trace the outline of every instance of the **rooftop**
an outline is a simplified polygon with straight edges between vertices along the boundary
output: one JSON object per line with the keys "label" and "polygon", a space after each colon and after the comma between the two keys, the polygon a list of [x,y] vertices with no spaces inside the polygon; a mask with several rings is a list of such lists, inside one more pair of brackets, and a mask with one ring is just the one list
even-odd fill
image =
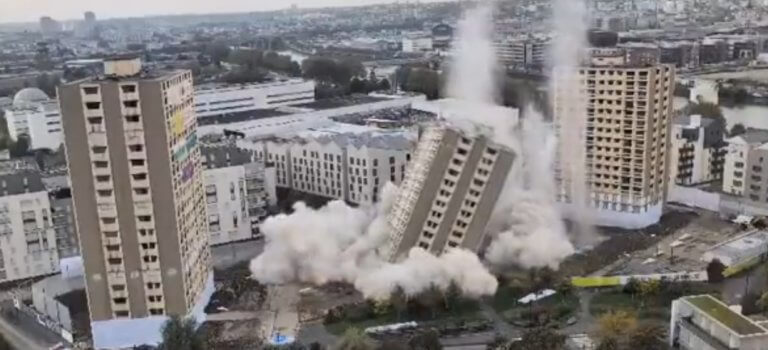
{"label": "rooftop", "polygon": [[416,141],[416,135],[414,131],[405,129],[383,129],[375,127],[335,122],[328,127],[310,128],[303,131],[297,132],[290,137],[282,137],[277,140],[295,141],[293,140],[315,141],[322,144],[335,143],[341,147],[350,146],[357,148],[367,147],[381,149],[406,150],[412,149]]}
{"label": "rooftop", "polygon": [[749,128],[744,134],[733,137],[726,141],[731,142],[738,140],[742,140],[748,144],[762,144],[768,142],[768,130],[759,129],[755,129]]}
{"label": "rooftop", "polygon": [[252,162],[251,155],[248,151],[239,148],[233,143],[225,141],[213,143],[202,143],[200,148],[203,159],[203,165],[208,169],[226,168],[226,167],[243,165]]}
{"label": "rooftop", "polygon": [[700,296],[684,297],[683,299],[695,307],[703,313],[718,321],[731,330],[740,335],[748,335],[764,333],[768,332],[768,330],[764,329],[748,318],[732,310],[720,301],[709,295],[702,295]]}
{"label": "rooftop", "polygon": [[753,231],[724,242],[712,248],[711,251],[717,255],[730,257],[734,259],[740,258],[743,254],[742,252],[749,251],[766,247],[768,244],[768,232],[764,231]]}

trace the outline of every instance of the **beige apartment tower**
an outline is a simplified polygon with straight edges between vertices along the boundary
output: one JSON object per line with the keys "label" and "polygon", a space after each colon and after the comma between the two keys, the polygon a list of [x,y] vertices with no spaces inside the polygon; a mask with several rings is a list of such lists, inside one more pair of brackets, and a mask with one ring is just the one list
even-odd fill
{"label": "beige apartment tower", "polygon": [[95,348],[121,348],[159,342],[162,323],[171,315],[202,317],[203,308],[213,290],[207,230],[205,197],[200,152],[197,145],[196,122],[194,111],[192,74],[188,71],[153,73],[144,71],[138,59],[106,60],[104,76],[64,84],[59,91],[75,216],[85,268],[86,286]]}
{"label": "beige apartment tower", "polygon": [[508,149],[493,143],[486,136],[471,136],[455,128],[444,125],[431,125],[424,130],[417,145],[413,160],[408,167],[397,198],[388,220],[392,228],[386,254],[391,262],[405,257],[411,248],[418,247],[438,255],[455,248],[462,248],[477,252],[481,248],[485,234],[485,229],[515,159],[514,153]]}
{"label": "beige apartment tower", "polygon": [[[559,186],[558,199],[570,216],[590,215],[597,225],[631,228],[640,228],[656,223],[660,218],[668,184],[668,152],[675,77],[674,67],[669,65],[629,65],[624,63],[624,54],[620,50],[611,49],[592,52],[591,63],[573,70],[556,68],[554,75],[554,111],[555,129],[560,141],[557,153],[556,178]],[[578,196],[579,184],[583,184],[583,196]]]}

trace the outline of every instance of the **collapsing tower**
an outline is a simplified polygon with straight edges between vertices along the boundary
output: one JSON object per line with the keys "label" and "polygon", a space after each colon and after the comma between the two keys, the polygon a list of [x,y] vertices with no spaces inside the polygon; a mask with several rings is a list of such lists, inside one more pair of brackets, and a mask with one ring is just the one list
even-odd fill
{"label": "collapsing tower", "polygon": [[412,247],[418,247],[438,255],[454,248],[462,248],[477,251],[482,246],[486,225],[492,213],[515,159],[515,154],[508,148],[492,143],[486,135],[471,135],[457,128],[446,125],[431,125],[426,128],[421,137],[400,189],[399,195],[389,216],[389,222],[392,228],[389,243],[383,255],[393,262],[404,256]]}

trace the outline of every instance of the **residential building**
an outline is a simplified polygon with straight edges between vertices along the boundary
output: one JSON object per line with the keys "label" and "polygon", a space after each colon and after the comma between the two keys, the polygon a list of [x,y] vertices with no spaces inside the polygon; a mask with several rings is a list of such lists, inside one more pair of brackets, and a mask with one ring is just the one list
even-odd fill
{"label": "residential building", "polygon": [[449,49],[453,40],[454,29],[449,24],[441,23],[434,26],[431,31],[432,35],[433,46],[435,49],[444,50],[444,51]]}
{"label": "residential building", "polygon": [[198,118],[215,116],[295,105],[307,103],[315,101],[315,81],[305,81],[301,79],[290,79],[292,80],[255,84],[217,85],[205,85],[195,87],[195,110]]}
{"label": "residential building", "polygon": [[725,140],[727,144],[727,152],[725,156],[723,176],[723,191],[736,196],[747,198],[755,202],[764,202],[768,201],[765,189],[768,189],[768,152],[768,130],[748,129],[745,133]]}
{"label": "residential building", "polygon": [[526,37],[506,37],[495,39],[493,44],[499,61],[503,66],[530,67],[542,67],[546,63],[548,47],[548,41],[542,38]]}
{"label": "residential building", "polygon": [[725,143],[723,139],[724,130],[711,118],[705,118],[698,115],[676,117],[673,121],[671,133],[670,144],[669,174],[670,182],[679,185],[691,185],[718,180],[722,178],[725,152]]}
{"label": "residential building", "polygon": [[669,344],[675,348],[683,350],[719,350],[723,349],[746,350],[763,350],[768,342],[768,330],[754,321],[729,307],[721,301],[709,295],[683,297],[672,302],[672,307],[669,337]]}
{"label": "residential building", "polygon": [[388,219],[392,227],[389,242],[382,253],[391,261],[396,261],[407,255],[411,248],[418,247],[438,255],[455,248],[461,248],[478,251],[483,243],[486,226],[512,166],[515,156],[511,150],[493,143],[484,135],[472,136],[458,128],[446,125],[433,124],[427,127],[422,134],[392,210]]}
{"label": "residential building", "polygon": [[[560,67],[554,69],[554,111],[555,129],[561,141],[557,150],[556,178],[558,185],[558,199],[568,216],[582,215],[586,210],[592,214],[595,224],[633,228],[643,227],[656,223],[660,219],[668,182],[668,148],[675,70],[671,65],[627,65],[616,51],[603,49],[592,52],[591,63],[573,71]],[[578,197],[583,188],[583,199]]]}
{"label": "residential building", "polygon": [[402,180],[415,143],[415,133],[407,130],[385,129],[347,124],[337,123],[329,127],[299,132],[289,136],[254,142],[243,142],[240,147],[254,150],[259,158],[275,163],[277,187],[285,188],[329,198],[341,199],[357,204],[378,202],[384,185],[388,182],[399,184]]}
{"label": "residential building", "polygon": [[0,238],[0,283],[55,273],[59,271],[59,257],[57,249],[57,242],[52,221],[51,205],[48,194],[42,182],[40,174],[33,166],[23,165],[19,167],[5,168],[0,171]]}
{"label": "residential building", "polygon": [[406,53],[413,53],[428,52],[433,50],[433,41],[432,37],[426,36],[407,36],[402,39],[402,51]]}
{"label": "residential building", "polygon": [[54,99],[50,99],[43,91],[35,88],[27,88],[19,91],[14,97],[13,106],[5,111],[5,115],[9,136],[15,140],[22,136],[28,137],[30,142],[30,149],[42,149],[57,150],[63,142],[63,136],[58,102]]}
{"label": "residential building", "polygon": [[113,58],[105,61],[104,75],[62,85],[59,89],[74,210],[83,258],[94,348],[120,348],[159,343],[162,324],[172,315],[189,316],[202,320],[204,307],[213,291],[213,283],[208,242],[205,199],[200,152],[197,141],[197,119],[194,114],[192,73],[188,71],[150,72],[143,70],[139,58]]}
{"label": "residential building", "polygon": [[269,209],[277,204],[274,163],[267,164],[262,160],[256,160],[251,152],[237,148],[234,144],[226,142],[206,143],[201,147],[205,169],[205,179],[208,222],[208,231],[210,235],[210,244],[215,245],[263,237],[260,226],[268,215]]}
{"label": "residential building", "polygon": [[626,51],[626,63],[629,65],[637,66],[658,64],[660,60],[660,49],[657,44],[643,43],[623,43],[618,46]]}

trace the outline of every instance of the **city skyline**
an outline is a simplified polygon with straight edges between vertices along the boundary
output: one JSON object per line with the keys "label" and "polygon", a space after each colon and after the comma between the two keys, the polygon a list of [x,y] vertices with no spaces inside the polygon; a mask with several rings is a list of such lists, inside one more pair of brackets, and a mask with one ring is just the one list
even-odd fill
{"label": "city skyline", "polygon": [[[100,2],[88,0],[77,0],[62,2],[47,0],[35,0],[23,2],[16,2],[8,0],[3,0],[3,10],[0,14],[0,24],[37,22],[40,17],[49,16],[57,20],[65,21],[72,20],[81,20],[85,11],[93,11],[99,19],[141,17],[175,15],[223,14],[228,13],[274,11],[290,8],[294,4],[300,8],[310,8],[360,6],[401,2],[396,0],[301,0],[288,3],[280,2],[259,2],[255,3],[244,0],[224,0],[216,2],[212,2],[197,0],[183,2],[176,0],[161,2],[145,0],[139,0],[132,2],[130,7],[108,2]],[[447,0],[421,0],[419,2],[444,2]]]}

